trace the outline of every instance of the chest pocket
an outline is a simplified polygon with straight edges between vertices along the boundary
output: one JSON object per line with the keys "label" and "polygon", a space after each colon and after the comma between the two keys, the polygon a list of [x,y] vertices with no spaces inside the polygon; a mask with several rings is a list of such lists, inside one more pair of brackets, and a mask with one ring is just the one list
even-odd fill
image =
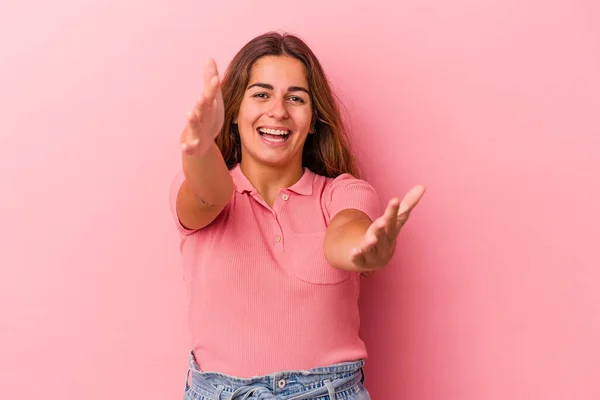
{"label": "chest pocket", "polygon": [[286,216],[289,229],[285,234],[286,240],[286,248],[285,252],[287,257],[286,267],[294,277],[308,283],[314,284],[329,285],[341,283],[347,280],[350,276],[350,272],[338,269],[332,266],[326,261],[324,253],[324,242],[325,234],[329,221],[328,215],[324,212],[319,197],[307,196],[294,196],[294,210],[303,210],[299,212],[288,212]]}
{"label": "chest pocket", "polygon": [[325,231],[320,232],[302,234],[292,233],[288,234],[288,245],[286,250],[287,260],[287,266],[291,274],[302,281],[313,284],[321,284],[326,285],[337,284],[346,281],[350,276],[350,272],[338,269],[330,265],[326,260],[323,246],[325,235]]}

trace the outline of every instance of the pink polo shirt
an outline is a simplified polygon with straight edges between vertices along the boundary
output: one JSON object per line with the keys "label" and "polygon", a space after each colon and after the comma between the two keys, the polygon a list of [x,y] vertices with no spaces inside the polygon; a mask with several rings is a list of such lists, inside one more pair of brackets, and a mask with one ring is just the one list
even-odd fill
{"label": "pink polo shirt", "polygon": [[374,221],[380,214],[380,204],[375,190],[366,182],[345,174],[333,179],[317,175],[307,169],[299,181],[289,188],[280,190],[272,208],[268,206],[242,172],[238,165],[230,171],[236,188],[231,200],[219,216],[207,227],[194,231],[184,229],[175,214],[175,198],[184,174],[178,176],[171,187],[171,208],[181,236],[181,251],[190,294],[189,315],[193,352],[202,371],[214,371],[245,378],[287,370],[301,370],[364,358],[367,354],[364,343],[359,336],[359,274],[336,269],[327,263],[324,255],[323,244],[326,227],[335,214],[348,207],[363,211]]}

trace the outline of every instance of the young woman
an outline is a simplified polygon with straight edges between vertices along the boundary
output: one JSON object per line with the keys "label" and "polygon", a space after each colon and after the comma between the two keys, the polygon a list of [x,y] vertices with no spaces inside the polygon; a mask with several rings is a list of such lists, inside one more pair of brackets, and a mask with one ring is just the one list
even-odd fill
{"label": "young woman", "polygon": [[381,214],[379,198],[371,185],[360,179],[336,102],[319,61],[305,43],[296,36],[268,33],[251,40],[234,58],[221,82],[214,60],[207,63],[204,75],[205,89],[190,113],[181,137],[183,170],[171,189],[172,209],[182,240],[181,248],[190,287],[190,320],[192,343],[185,399],[217,400],[258,399],[370,399],[363,385],[363,365],[367,352],[359,334],[358,294],[360,274],[382,269],[392,257],[398,233],[425,190],[417,185],[401,200],[393,198]]}

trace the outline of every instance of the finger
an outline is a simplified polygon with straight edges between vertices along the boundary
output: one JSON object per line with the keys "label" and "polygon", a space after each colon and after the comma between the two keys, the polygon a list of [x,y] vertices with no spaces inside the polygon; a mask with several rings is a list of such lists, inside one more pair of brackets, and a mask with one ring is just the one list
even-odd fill
{"label": "finger", "polygon": [[[381,262],[382,259],[387,259],[395,246],[395,241],[396,237],[394,234],[391,238],[383,228],[383,234],[379,235],[376,234],[378,239],[376,243],[371,248],[367,255],[367,262],[369,262],[369,254],[375,257],[374,262]],[[395,224],[395,219],[391,222]]]}
{"label": "finger", "polygon": [[222,103],[223,101],[222,91],[221,89],[222,81],[219,79],[216,91],[216,95],[215,98],[217,101],[218,102]]}
{"label": "finger", "polygon": [[377,241],[377,239],[374,235],[370,234],[365,237],[359,244],[356,248],[352,249],[351,258],[352,262],[356,263],[360,266],[366,262],[365,255],[370,252]]}
{"label": "finger", "polygon": [[397,198],[392,198],[389,202],[384,213],[383,217],[385,225],[384,230],[390,241],[395,239],[396,218],[400,205],[400,200]]}
{"label": "finger", "polygon": [[411,212],[414,208],[419,202],[423,196],[425,192],[425,186],[419,185],[412,188],[404,197],[401,203],[397,214],[396,221],[396,235],[398,235],[403,225],[405,224],[409,217]]}
{"label": "finger", "polygon": [[379,236],[374,232],[372,232],[366,235],[361,243],[360,248],[363,252],[364,253],[372,251],[377,245],[380,240],[381,236]]}
{"label": "finger", "polygon": [[360,249],[353,249],[351,256],[351,262],[357,266],[362,267],[365,265],[366,261],[362,252]]}
{"label": "finger", "polygon": [[203,95],[201,95],[197,100],[193,108],[191,113],[188,114],[188,120],[193,128],[198,124],[196,123],[203,121],[205,115],[209,115],[210,111],[216,107],[216,99],[210,99]]}
{"label": "finger", "polygon": [[374,248],[369,251],[363,253],[363,256],[365,260],[363,267],[371,267],[378,266],[379,264],[379,257],[377,253],[377,248]]}
{"label": "finger", "polygon": [[361,249],[361,253],[365,261],[365,265],[369,266],[369,265],[373,266],[377,265],[381,255],[385,255],[387,250],[389,249],[390,243],[386,233],[382,226],[375,228],[375,232],[364,239]]}
{"label": "finger", "polygon": [[218,77],[218,73],[216,63],[214,59],[210,58],[209,58],[205,64],[204,69],[204,83],[205,87],[209,85],[210,81],[212,80],[214,76]]}
{"label": "finger", "polygon": [[425,187],[422,185],[417,185],[410,190],[404,197],[401,202],[398,213],[400,214],[411,211],[418,203],[424,194],[425,192]]}
{"label": "finger", "polygon": [[189,111],[187,116],[188,120],[188,123],[192,124],[196,122],[199,118],[198,112],[196,108],[196,105],[194,105],[194,107]]}
{"label": "finger", "polygon": [[214,76],[209,82],[207,86],[205,86],[203,93],[203,94],[206,99],[208,104],[212,105],[215,98],[216,98],[217,92],[219,88],[219,78],[218,76]]}
{"label": "finger", "polygon": [[380,239],[386,236],[386,229],[388,225],[389,220],[394,221],[394,218],[392,214],[391,218],[385,217],[387,218],[378,218],[372,225],[370,229],[375,238]]}
{"label": "finger", "polygon": [[206,99],[202,94],[196,101],[192,108],[188,114],[188,119],[190,122],[194,122],[200,120],[203,113],[203,111],[206,107],[207,100]]}
{"label": "finger", "polygon": [[217,89],[219,86],[219,79],[217,67],[215,62],[212,58],[207,61],[205,66],[204,73],[204,80],[205,86],[203,91],[205,96],[210,100],[211,100],[215,97]]}
{"label": "finger", "polygon": [[406,211],[408,212],[400,213],[402,214],[399,213],[396,220],[396,225],[397,235],[398,235],[401,229],[407,221],[410,215],[410,211]]}
{"label": "finger", "polygon": [[[377,220],[374,224],[374,235],[378,240],[367,249],[374,254],[378,256],[381,254],[385,255],[390,249],[396,239],[396,235],[394,231],[396,218],[395,217],[388,221],[383,219]],[[373,252],[370,250],[374,248]]]}

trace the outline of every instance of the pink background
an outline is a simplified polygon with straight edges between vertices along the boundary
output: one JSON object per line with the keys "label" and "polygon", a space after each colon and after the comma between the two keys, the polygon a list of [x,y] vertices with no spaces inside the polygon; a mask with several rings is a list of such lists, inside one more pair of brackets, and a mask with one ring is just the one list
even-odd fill
{"label": "pink background", "polygon": [[365,281],[362,307],[364,335],[370,350],[366,381],[374,399],[479,399],[590,400],[600,398],[600,209],[598,195],[600,188],[600,8],[597,1],[435,0],[371,1],[358,5],[345,1],[127,1],[33,1],[0,5],[0,392],[0,399],[41,398],[48,400],[182,399],[187,354],[186,307],[174,227],[168,209],[167,188],[179,165],[178,137],[188,109],[201,89],[201,68],[206,57],[215,56],[222,71],[235,52],[251,37],[274,28],[300,33],[318,54],[347,107],[366,174],[384,198],[403,194],[413,183],[426,183],[429,191],[402,234],[397,258],[387,270]]}

